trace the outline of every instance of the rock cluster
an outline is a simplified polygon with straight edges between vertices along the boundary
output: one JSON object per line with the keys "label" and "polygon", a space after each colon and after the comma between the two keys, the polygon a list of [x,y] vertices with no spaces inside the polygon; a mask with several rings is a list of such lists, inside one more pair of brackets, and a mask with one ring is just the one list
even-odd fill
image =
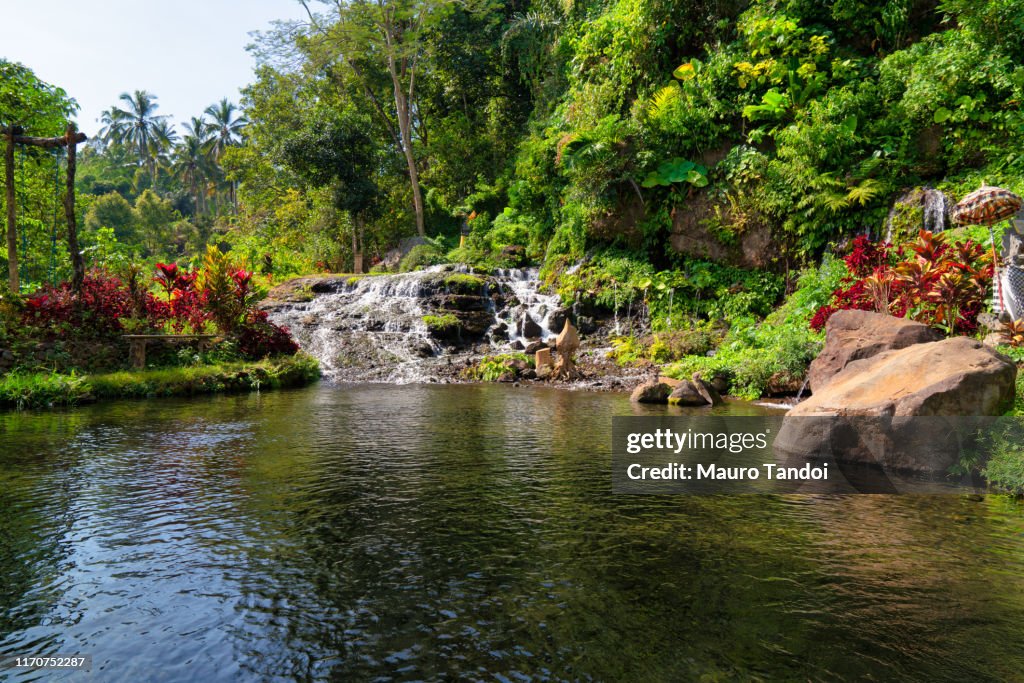
{"label": "rock cluster", "polygon": [[711,406],[718,405],[723,402],[719,393],[712,384],[704,381],[696,372],[690,380],[677,380],[663,377],[641,384],[634,389],[630,401],[640,403],[647,403],[668,404],[689,407]]}

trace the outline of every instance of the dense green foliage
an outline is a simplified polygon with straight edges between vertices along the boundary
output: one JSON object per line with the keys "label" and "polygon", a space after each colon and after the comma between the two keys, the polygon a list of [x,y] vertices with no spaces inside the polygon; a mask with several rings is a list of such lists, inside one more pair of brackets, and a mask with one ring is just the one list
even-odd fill
{"label": "dense green foliage", "polygon": [[[380,5],[312,3],[309,21],[289,22],[259,36],[253,49],[260,65],[239,109],[225,99],[181,126],[158,114],[157,97],[143,90],[127,92],[106,112],[104,136],[83,154],[79,185],[91,265],[112,258],[192,259],[213,239],[282,276],[320,266],[348,271],[355,251],[374,262],[423,225],[427,237],[447,237],[447,249],[421,249],[411,267],[454,258],[498,266],[510,245],[546,264],[553,277],[582,257],[613,247],[655,272],[669,269],[690,278],[690,266],[669,242],[681,215],[728,247],[752,231],[767,230],[773,245],[762,264],[777,272],[801,264],[832,243],[866,228],[878,232],[893,198],[908,188],[931,183],[959,196],[982,180],[1022,188],[1024,129],[1024,48],[1018,35],[1024,8],[1018,0],[897,0],[862,2],[608,0],[574,3],[417,2],[390,0]],[[27,160],[25,227],[39,232],[26,248],[32,279],[43,280],[53,159]],[[74,107],[61,90],[38,82],[28,69],[3,62],[18,78],[5,80],[4,114],[44,99],[46,119],[25,123],[48,130]],[[465,247],[447,254],[464,222],[469,229]],[[639,283],[622,283],[625,297]]]}
{"label": "dense green foliage", "polygon": [[701,355],[688,356],[667,367],[664,372],[669,377],[686,378],[699,371],[705,379],[719,375],[726,379],[734,394],[754,400],[773,387],[792,392],[804,382],[807,366],[820,350],[824,335],[811,329],[809,322],[819,308],[829,301],[834,290],[848,273],[844,262],[828,258],[820,268],[808,268],[800,277],[795,292],[762,322],[749,318],[733,319],[731,327],[713,356]]}

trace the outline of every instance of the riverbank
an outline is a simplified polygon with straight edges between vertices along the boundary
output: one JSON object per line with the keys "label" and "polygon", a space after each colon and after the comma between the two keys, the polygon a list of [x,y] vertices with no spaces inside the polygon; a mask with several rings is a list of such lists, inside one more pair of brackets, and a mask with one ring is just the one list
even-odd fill
{"label": "riverbank", "polygon": [[255,361],[245,361],[192,366],[84,375],[51,373],[11,373],[0,378],[0,408],[17,409],[75,405],[103,400],[127,398],[145,398],[243,392],[256,390],[298,387],[315,381],[320,377],[319,363],[315,358],[301,353],[294,356],[285,356]]}

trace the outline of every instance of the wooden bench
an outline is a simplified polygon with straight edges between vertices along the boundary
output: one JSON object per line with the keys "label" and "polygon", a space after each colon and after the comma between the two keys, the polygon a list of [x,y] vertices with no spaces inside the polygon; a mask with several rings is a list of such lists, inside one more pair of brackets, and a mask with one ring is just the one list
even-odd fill
{"label": "wooden bench", "polygon": [[204,351],[211,340],[216,338],[220,335],[207,334],[179,335],[173,334],[127,334],[122,336],[129,341],[129,358],[134,369],[144,369],[146,361],[146,344],[152,340],[175,341],[198,341],[199,352]]}

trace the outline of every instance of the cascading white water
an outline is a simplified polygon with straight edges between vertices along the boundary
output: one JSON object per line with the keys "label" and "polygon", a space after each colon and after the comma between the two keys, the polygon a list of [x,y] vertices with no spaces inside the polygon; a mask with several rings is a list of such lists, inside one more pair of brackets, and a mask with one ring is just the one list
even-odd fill
{"label": "cascading white water", "polygon": [[430,312],[425,303],[429,281],[436,275],[431,270],[399,275],[367,277],[341,282],[336,290],[316,296],[309,302],[278,310],[272,316],[275,322],[288,326],[304,351],[318,358],[325,375],[376,378],[389,381],[416,381],[421,378],[419,362],[423,357],[440,353],[440,347],[431,337],[423,317]]}
{"label": "cascading white water", "polygon": [[540,293],[539,269],[535,268],[525,269],[499,269],[494,276],[496,286],[504,288],[511,294],[512,303],[502,311],[496,311],[496,321],[491,330],[496,330],[502,325],[506,326],[509,342],[519,342],[524,346],[534,339],[546,340],[558,334],[565,319],[559,295]]}
{"label": "cascading white water", "polygon": [[[464,267],[438,266],[415,272],[393,275],[377,275],[358,278],[327,278],[322,292],[305,301],[277,305],[272,308],[270,316],[275,323],[288,326],[304,351],[318,358],[323,372],[329,378],[354,381],[382,381],[400,383],[431,381],[451,366],[453,350],[433,338],[423,316],[441,314],[448,291],[444,281],[449,274],[472,271]],[[486,343],[493,353],[509,350],[515,341],[524,346],[535,339],[548,340],[559,332],[566,315],[557,295],[540,293],[537,268],[498,270],[488,281],[475,305],[484,316],[488,311],[494,321],[476,343]],[[461,346],[464,355],[472,351],[472,343]]]}

